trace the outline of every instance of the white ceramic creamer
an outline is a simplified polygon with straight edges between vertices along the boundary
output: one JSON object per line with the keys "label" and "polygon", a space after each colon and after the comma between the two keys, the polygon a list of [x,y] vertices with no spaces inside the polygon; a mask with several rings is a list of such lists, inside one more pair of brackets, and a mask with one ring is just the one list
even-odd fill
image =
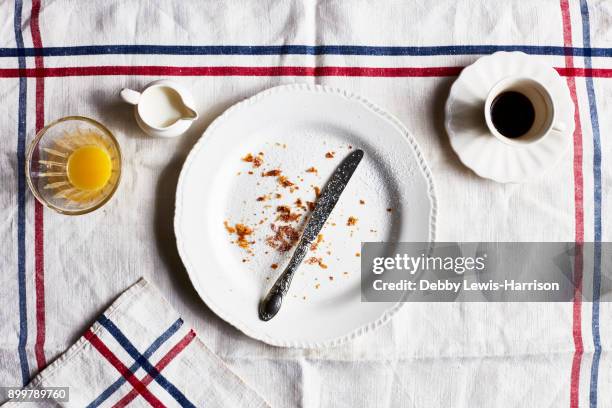
{"label": "white ceramic creamer", "polygon": [[139,127],[146,133],[152,136],[167,137],[175,137],[185,132],[199,115],[194,108],[193,97],[179,84],[169,80],[160,80],[149,83],[141,93],[124,87],[120,94],[121,98],[128,103],[134,105],[134,114]]}

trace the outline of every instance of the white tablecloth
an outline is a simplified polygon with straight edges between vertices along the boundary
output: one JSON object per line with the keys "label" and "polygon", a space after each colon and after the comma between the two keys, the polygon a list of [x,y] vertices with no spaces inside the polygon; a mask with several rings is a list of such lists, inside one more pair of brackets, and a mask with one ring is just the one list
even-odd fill
{"label": "white tablecloth", "polygon": [[[177,255],[172,227],[176,181],[185,156],[210,122],[231,104],[273,85],[298,82],[327,84],[361,94],[396,115],[414,134],[434,175],[439,204],[438,241],[538,241],[611,240],[612,225],[606,216],[612,203],[612,175],[607,159],[612,153],[612,48],[612,4],[608,1],[480,1],[394,2],[208,1],[120,1],[88,2],[21,0],[0,2],[0,91],[3,113],[0,117],[0,243],[0,385],[20,385],[71,345],[116,296],[144,274],[198,332],[203,341],[245,381],[274,406],[419,406],[612,406],[611,307],[606,303],[510,304],[408,304],[389,325],[339,348],[318,350],[278,349],[250,339],[215,316],[198,298]],[[575,146],[548,175],[530,184],[503,185],[481,179],[461,165],[451,149],[441,121],[444,102],[458,69],[483,55],[502,49],[520,49],[555,67],[567,76],[579,110]],[[35,201],[23,183],[23,146],[33,138],[37,125],[74,113],[99,119],[118,135],[124,155],[123,176],[118,192],[108,205],[87,216],[68,217],[35,208]],[[201,117],[185,136],[171,140],[148,138],[136,127],[131,110],[116,97],[122,86],[137,89],[157,78],[174,76],[193,90]]]}

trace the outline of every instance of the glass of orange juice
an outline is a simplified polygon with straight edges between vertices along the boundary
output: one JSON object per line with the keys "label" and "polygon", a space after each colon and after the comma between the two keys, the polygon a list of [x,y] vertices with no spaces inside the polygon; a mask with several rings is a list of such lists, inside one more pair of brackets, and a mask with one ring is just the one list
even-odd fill
{"label": "glass of orange juice", "polygon": [[73,215],[85,214],[101,207],[111,198],[118,186],[121,173],[121,155],[119,146],[113,134],[103,125],[92,119],[79,116],[70,116],[56,120],[43,128],[31,143],[26,156],[26,172],[28,184],[36,198],[44,205],[62,214]]}

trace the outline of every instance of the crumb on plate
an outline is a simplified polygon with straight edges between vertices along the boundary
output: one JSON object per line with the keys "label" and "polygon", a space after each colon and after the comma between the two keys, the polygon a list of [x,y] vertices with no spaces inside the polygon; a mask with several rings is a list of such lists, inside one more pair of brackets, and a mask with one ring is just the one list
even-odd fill
{"label": "crumb on plate", "polygon": [[[254,168],[256,168],[260,167],[263,163],[263,153],[261,152],[256,156],[255,157],[252,153],[248,153],[244,158],[243,156],[242,161],[252,163]],[[253,172],[249,172],[250,175]]]}
{"label": "crumb on plate", "polygon": [[296,244],[300,237],[300,232],[290,225],[278,226],[274,224],[271,224],[271,228],[274,233],[273,235],[266,237],[266,244],[275,249],[279,252],[287,252]]}
{"label": "crumb on plate", "polygon": [[315,251],[318,249],[318,246],[323,240],[324,239],[323,234],[318,234],[315,242],[311,244],[310,249],[310,250]]}
{"label": "crumb on plate", "polygon": [[308,258],[305,262],[308,264],[313,265],[317,264],[320,268],[324,269],[327,269],[328,267],[325,263],[324,265],[322,258],[319,257],[319,258],[313,256],[313,257]]}
{"label": "crumb on plate", "polygon": [[224,223],[224,225],[226,229],[229,234],[232,234],[236,232],[236,229],[234,227],[230,226],[227,220],[225,220]]}
{"label": "crumb on plate", "polygon": [[292,213],[290,207],[285,205],[279,205],[281,206],[277,206],[277,212],[279,215],[277,216],[277,220],[280,220],[286,222],[293,222],[298,220],[301,216],[299,213]]}
{"label": "crumb on plate", "polygon": [[254,244],[254,241],[250,241],[246,238],[253,234],[254,230],[250,227],[240,223],[238,223],[233,226],[231,226],[227,220],[223,222],[226,229],[229,234],[236,234],[238,238],[232,242],[244,249],[250,250],[250,244]]}
{"label": "crumb on plate", "polygon": [[237,242],[240,247],[248,250],[250,242],[245,238],[253,234],[253,229],[243,224],[237,223],[239,224],[235,224],[235,229],[238,236],[238,238]]}
{"label": "crumb on plate", "polygon": [[262,177],[276,177],[280,175],[281,174],[281,170],[279,169],[274,169],[262,173]]}
{"label": "crumb on plate", "polygon": [[[283,187],[293,187],[294,185],[294,183],[289,180],[286,176],[282,175],[280,175],[277,180],[279,184]],[[294,189],[298,189],[297,185]]]}

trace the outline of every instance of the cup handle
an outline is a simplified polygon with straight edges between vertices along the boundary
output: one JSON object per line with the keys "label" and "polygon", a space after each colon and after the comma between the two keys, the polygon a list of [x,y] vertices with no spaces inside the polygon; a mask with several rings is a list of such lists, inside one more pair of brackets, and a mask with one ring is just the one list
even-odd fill
{"label": "cup handle", "polygon": [[552,129],[556,131],[563,132],[566,128],[566,127],[565,123],[561,122],[556,122],[552,127]]}
{"label": "cup handle", "polygon": [[137,105],[139,102],[141,95],[142,94],[138,92],[127,88],[125,88],[120,91],[120,96],[122,100],[132,105]]}

